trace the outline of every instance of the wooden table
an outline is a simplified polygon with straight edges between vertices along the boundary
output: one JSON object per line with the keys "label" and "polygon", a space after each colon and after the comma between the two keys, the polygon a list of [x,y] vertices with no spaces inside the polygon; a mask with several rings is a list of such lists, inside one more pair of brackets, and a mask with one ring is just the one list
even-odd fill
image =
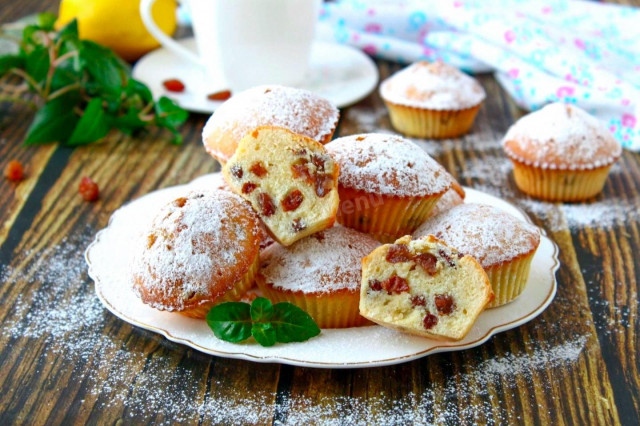
{"label": "wooden table", "polygon": [[[465,185],[497,195],[523,208],[559,246],[562,265],[557,274],[559,292],[550,307],[539,317],[524,326],[498,335],[476,349],[430,356],[396,366],[346,370],[317,369],[254,363],[206,355],[125,323],[106,311],[97,299],[82,254],[97,231],[105,226],[111,214],[126,202],[160,188],[183,183],[220,168],[202,149],[200,133],[207,116],[193,114],[182,130],[185,142],[183,146],[171,146],[166,133],[154,131],[139,139],[115,134],[100,144],[74,149],[53,145],[25,148],[20,144],[33,113],[21,105],[0,104],[0,169],[12,158],[25,164],[28,178],[19,184],[0,179],[0,420],[0,424],[21,423],[31,424],[228,423],[451,423],[640,424],[638,289],[640,266],[640,155],[626,151],[612,172],[602,194],[590,203],[565,205],[533,201],[515,189],[510,166],[498,144],[508,126],[523,114],[489,75],[479,77],[489,96],[470,135],[456,140],[420,143]],[[390,129],[389,118],[376,92],[343,112],[338,135]],[[32,11],[55,10],[55,1],[5,2],[0,10],[0,22],[6,22]],[[85,203],[77,193],[78,182],[87,174],[99,183],[102,195],[97,203]],[[399,67],[379,62],[382,78]]]}

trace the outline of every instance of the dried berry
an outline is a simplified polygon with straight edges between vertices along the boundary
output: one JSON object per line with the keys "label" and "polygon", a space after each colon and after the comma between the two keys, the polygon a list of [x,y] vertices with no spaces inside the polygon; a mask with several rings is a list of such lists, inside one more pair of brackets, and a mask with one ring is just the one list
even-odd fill
{"label": "dried berry", "polygon": [[7,165],[4,170],[4,175],[8,180],[15,181],[19,181],[24,179],[24,170],[22,164],[16,160],[11,160]]}
{"label": "dried berry", "polygon": [[311,158],[312,163],[316,166],[317,171],[324,172],[325,168],[326,157],[325,156],[317,155],[312,155]]}
{"label": "dried berry", "polygon": [[304,199],[304,197],[301,191],[296,189],[287,194],[281,202],[284,211],[294,211],[300,206]]}
{"label": "dried berry", "polygon": [[215,92],[208,95],[207,94],[207,99],[208,99],[212,101],[223,101],[228,100],[231,96],[231,92],[228,90],[222,90],[224,91]]}
{"label": "dried berry", "polygon": [[295,232],[299,232],[307,228],[307,226],[304,221],[300,218],[296,218],[298,219],[294,219],[292,223],[292,228],[294,231]]}
{"label": "dried berry", "polygon": [[423,296],[417,295],[415,295],[411,297],[411,300],[412,306],[416,307],[417,306],[426,306],[426,300]]}
{"label": "dried berry", "polygon": [[427,313],[423,320],[423,324],[424,328],[428,330],[432,328],[437,325],[438,321],[438,317],[430,313]]}
{"label": "dried berry", "polygon": [[450,267],[456,267],[456,264],[448,253],[447,254],[444,250],[440,249],[438,253],[446,261]]}
{"label": "dried berry", "polygon": [[306,159],[304,162],[300,161],[296,163],[291,165],[292,174],[294,178],[298,179],[299,178],[303,178],[309,183],[313,182],[313,179],[310,173],[308,166],[306,164]]}
{"label": "dried berry", "polygon": [[417,264],[425,270],[428,274],[432,276],[436,275],[437,271],[437,257],[431,253],[423,253],[416,255],[414,259]]}
{"label": "dried berry", "polygon": [[369,288],[374,291],[380,291],[382,290],[382,286],[380,281],[376,280],[372,280],[370,281],[369,282]]}
{"label": "dried berry", "polygon": [[243,175],[243,171],[242,167],[237,164],[234,164],[230,169],[231,174],[238,179],[242,179]]}
{"label": "dried berry", "polygon": [[410,252],[408,246],[404,244],[394,244],[389,247],[386,257],[386,261],[390,263],[395,263],[406,262],[411,261],[413,257]]}
{"label": "dried berry", "polygon": [[249,170],[255,175],[261,178],[265,176],[267,174],[267,170],[264,166],[262,162],[256,162],[251,166]]}
{"label": "dried berry", "polygon": [[333,176],[329,174],[319,174],[315,176],[315,191],[317,195],[321,198],[325,196],[330,192],[333,187]]}
{"label": "dried berry", "polygon": [[99,197],[99,189],[97,184],[90,178],[85,176],[81,180],[79,187],[79,192],[83,199],[90,202],[96,201]]}
{"label": "dried berry", "polygon": [[408,292],[410,290],[406,279],[395,275],[381,283],[382,288],[386,290],[388,294],[399,294],[404,292]]}
{"label": "dried berry", "polygon": [[254,191],[257,187],[257,184],[251,182],[247,182],[243,184],[242,189],[242,193],[245,194],[249,194]]}
{"label": "dried berry", "polygon": [[264,193],[260,193],[258,196],[258,203],[260,207],[262,215],[268,217],[274,214],[276,210],[276,207],[272,199],[268,194]]}
{"label": "dried berry", "polygon": [[451,295],[445,294],[437,294],[435,297],[435,304],[439,314],[442,315],[449,315],[456,307],[453,299]]}
{"label": "dried berry", "polygon": [[180,197],[174,201],[174,205],[177,207],[181,208],[186,204],[187,200],[185,197]]}
{"label": "dried berry", "polygon": [[163,81],[163,85],[167,91],[174,92],[182,92],[185,90],[185,86],[180,80],[176,79],[170,79]]}

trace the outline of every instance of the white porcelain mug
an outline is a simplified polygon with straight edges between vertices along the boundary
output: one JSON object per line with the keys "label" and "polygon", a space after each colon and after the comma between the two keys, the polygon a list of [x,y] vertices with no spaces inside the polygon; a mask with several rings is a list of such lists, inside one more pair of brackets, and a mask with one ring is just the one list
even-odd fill
{"label": "white porcelain mug", "polygon": [[208,85],[219,89],[230,89],[235,92],[260,84],[270,84],[295,85],[302,82],[308,69],[311,51],[321,0],[189,0],[194,33],[199,54],[195,54],[164,34],[152,19],[151,8],[156,0],[142,0],[140,4],[141,17],[148,30],[162,45],[184,59],[204,68],[211,81]]}

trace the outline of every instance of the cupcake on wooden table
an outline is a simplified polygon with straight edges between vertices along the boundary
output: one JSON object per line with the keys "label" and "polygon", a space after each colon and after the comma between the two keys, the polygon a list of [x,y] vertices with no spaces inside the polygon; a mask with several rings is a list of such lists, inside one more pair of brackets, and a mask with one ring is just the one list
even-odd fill
{"label": "cupcake on wooden table", "polygon": [[360,295],[361,271],[361,260],[380,244],[369,236],[341,226],[336,226],[330,229],[309,236],[288,247],[275,244],[265,250],[261,256],[261,269],[257,279],[258,286],[265,296],[274,302],[289,302],[298,306],[310,314],[321,328],[339,328],[363,325],[368,322],[359,315],[358,307]]}
{"label": "cupcake on wooden table", "polygon": [[337,221],[343,225],[372,235],[382,242],[388,242],[414,231],[428,216],[440,198],[452,186],[453,178],[439,164],[417,145],[401,137],[385,134],[362,134],[337,139],[326,145],[326,149],[340,167],[338,186],[340,204],[338,208]]}
{"label": "cupcake on wooden table", "polygon": [[248,204],[240,197],[228,191],[217,190],[192,192],[169,203],[159,210],[149,229],[145,230],[138,244],[138,248],[131,265],[134,291],[144,303],[156,309],[177,312],[190,317],[204,318],[211,307],[221,302],[238,300],[253,284],[259,263],[260,233],[259,220]]}
{"label": "cupcake on wooden table", "polygon": [[476,80],[453,67],[441,62],[430,63],[423,61],[415,63],[386,79],[380,86],[380,94],[389,111],[391,122],[394,128],[405,135],[418,137],[439,139],[456,137],[468,133],[481,104],[486,96],[483,88]]}
{"label": "cupcake on wooden table", "polygon": [[621,147],[602,122],[576,106],[559,103],[553,103],[523,117],[511,126],[503,140],[503,149],[513,164],[515,181],[520,190],[534,197],[550,201],[582,201],[595,196],[602,190],[611,167],[621,155]]}
{"label": "cupcake on wooden table", "polygon": [[513,300],[521,294],[524,289],[528,279],[531,262],[540,242],[540,236],[536,227],[494,207],[471,203],[456,206],[428,220],[412,234],[416,238],[434,235],[459,251],[475,258],[485,270],[491,283],[495,297],[488,307],[501,306]]}
{"label": "cupcake on wooden table", "polygon": [[338,123],[339,110],[327,100],[306,90],[275,85],[255,87],[237,94],[220,106],[206,123],[202,133],[204,146],[208,153],[224,164],[228,161],[235,152],[239,142],[249,131],[260,126],[273,126],[285,128],[293,132],[313,139],[322,144],[330,141]]}

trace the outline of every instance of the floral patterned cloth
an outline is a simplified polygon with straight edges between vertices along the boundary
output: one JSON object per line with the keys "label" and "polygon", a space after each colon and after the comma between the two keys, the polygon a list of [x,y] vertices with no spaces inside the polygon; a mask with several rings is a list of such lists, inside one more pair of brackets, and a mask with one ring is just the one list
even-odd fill
{"label": "floral patterned cloth", "polygon": [[526,109],[535,110],[550,102],[560,101],[575,104],[608,123],[609,129],[625,148],[640,152],[640,9],[629,7],[574,0],[339,0],[324,4],[320,15],[321,29],[337,42],[353,45],[372,55],[404,63],[422,60],[442,60],[470,72],[494,71],[498,81],[520,106]]}

